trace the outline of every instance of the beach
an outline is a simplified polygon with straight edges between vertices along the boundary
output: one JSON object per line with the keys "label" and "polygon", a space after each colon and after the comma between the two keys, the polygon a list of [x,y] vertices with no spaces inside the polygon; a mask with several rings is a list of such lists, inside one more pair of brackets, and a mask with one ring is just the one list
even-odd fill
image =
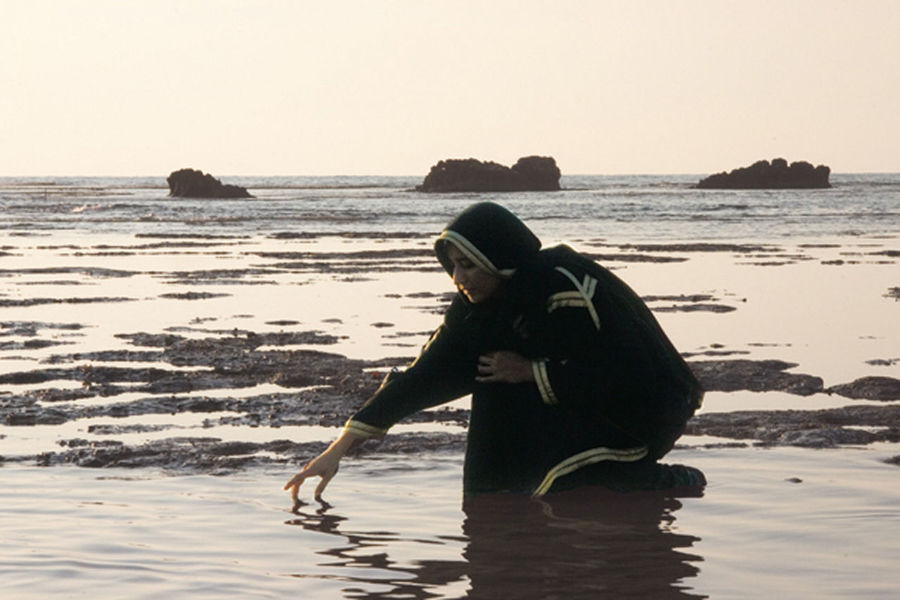
{"label": "beach", "polygon": [[[208,201],[169,198],[156,178],[0,179],[0,475],[5,483],[0,504],[0,595],[19,598],[84,597],[334,598],[679,597],[892,597],[899,581],[893,571],[893,540],[900,531],[900,317],[900,175],[836,175],[833,190],[721,192],[693,190],[693,177],[563,177],[563,192],[426,195],[412,191],[417,178],[237,178],[257,199]],[[583,489],[541,501],[500,497],[462,511],[461,472],[468,412],[465,398],[397,424],[382,443],[367,443],[344,463],[321,505],[312,500],[312,484],[300,491],[307,504],[294,508],[282,484],[331,441],[387,372],[414,359],[452,298],[452,284],[432,256],[432,240],[456,211],[484,198],[504,203],[524,218],[547,244],[564,241],[610,268],[642,296],[707,389],[704,405],[666,461],[700,467],[709,482],[702,494],[626,495]]]}

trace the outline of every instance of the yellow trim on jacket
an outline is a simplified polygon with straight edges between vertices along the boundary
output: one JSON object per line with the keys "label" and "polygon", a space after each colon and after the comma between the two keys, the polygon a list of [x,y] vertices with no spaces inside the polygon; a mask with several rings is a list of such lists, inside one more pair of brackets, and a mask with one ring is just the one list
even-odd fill
{"label": "yellow trim on jacket", "polygon": [[557,478],[573,472],[582,467],[604,461],[633,462],[640,460],[648,455],[648,448],[644,446],[626,449],[614,449],[603,447],[594,448],[574,455],[562,461],[550,469],[541,483],[532,494],[533,497],[540,497],[548,492]]}
{"label": "yellow trim on jacket", "polygon": [[346,422],[344,430],[357,436],[367,439],[384,437],[387,433],[388,430],[375,427],[359,421],[353,420],[352,418]]}
{"label": "yellow trim on jacket", "polygon": [[536,384],[540,393],[542,399],[545,404],[552,405],[558,404],[558,399],[550,384],[549,375],[547,371],[547,359],[532,361],[532,370]]}

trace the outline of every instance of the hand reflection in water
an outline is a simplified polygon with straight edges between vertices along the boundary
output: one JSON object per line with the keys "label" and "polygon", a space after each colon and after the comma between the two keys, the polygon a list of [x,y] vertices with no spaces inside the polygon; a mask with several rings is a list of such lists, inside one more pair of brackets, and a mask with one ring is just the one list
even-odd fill
{"label": "hand reflection in water", "polygon": [[333,506],[322,499],[317,499],[318,508],[312,514],[301,510],[311,504],[295,497],[291,512],[302,518],[289,521],[286,523],[294,525],[301,525],[306,529],[334,535],[342,535],[338,528],[338,524],[343,521],[347,518],[339,515],[330,515],[326,514]]}
{"label": "hand reflection in water", "polygon": [[[483,495],[464,503],[463,538],[441,536],[433,540],[404,539],[399,533],[348,531],[345,517],[328,513],[332,507],[323,501],[315,511],[305,510],[308,505],[300,501],[293,509],[298,518],[286,522],[308,530],[341,537],[341,543],[321,552],[331,560],[318,566],[339,569],[324,577],[347,582],[346,597],[370,599],[443,597],[441,589],[451,585],[456,590],[468,583],[468,591],[463,597],[472,599],[645,597],[678,599],[703,597],[691,593],[689,579],[697,574],[701,557],[687,552],[700,538],[676,532],[674,514],[682,505],[678,497],[701,496],[700,490],[620,493],[593,487],[551,494],[540,500],[513,494]],[[435,542],[455,547],[464,541],[463,560],[407,560],[410,544]],[[397,550],[404,558],[391,559],[393,544]],[[433,556],[435,548],[429,547],[427,553]],[[457,555],[451,547],[446,554]],[[318,576],[297,574],[305,578]]]}

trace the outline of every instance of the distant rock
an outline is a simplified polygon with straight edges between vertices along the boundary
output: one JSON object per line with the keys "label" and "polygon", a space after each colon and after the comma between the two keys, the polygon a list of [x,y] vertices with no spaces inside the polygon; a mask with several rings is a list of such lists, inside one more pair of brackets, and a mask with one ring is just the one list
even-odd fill
{"label": "distant rock", "polygon": [[494,162],[484,162],[474,159],[453,159],[443,160],[434,165],[417,190],[423,192],[500,192],[523,191],[556,191],[560,189],[559,182],[561,173],[553,157],[530,156],[521,158],[511,168]]}
{"label": "distant rock", "polygon": [[181,169],[170,174],[167,179],[171,197],[202,198],[252,198],[253,196],[243,187],[222,183],[211,175],[192,169]]}
{"label": "distant rock", "polygon": [[765,160],[759,161],[748,167],[738,168],[728,173],[724,172],[712,175],[701,180],[696,186],[700,189],[811,189],[830,188],[829,178],[830,168],[824,165],[813,167],[810,163],[803,161],[788,164],[786,160],[781,158],[776,158],[770,163]]}

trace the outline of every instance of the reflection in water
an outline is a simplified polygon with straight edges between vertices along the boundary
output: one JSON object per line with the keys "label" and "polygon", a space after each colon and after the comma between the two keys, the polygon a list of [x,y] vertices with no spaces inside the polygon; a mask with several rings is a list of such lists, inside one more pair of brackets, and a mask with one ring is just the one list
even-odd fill
{"label": "reflection in water", "polygon": [[[300,503],[293,509],[298,518],[287,522],[309,530],[339,536],[343,540],[332,548],[319,552],[331,558],[324,566],[339,569],[327,578],[345,580],[344,597],[371,600],[385,598],[442,598],[441,587],[468,582],[469,590],[463,597],[474,599],[538,598],[581,599],[634,597],[683,599],[703,597],[690,593],[688,579],[697,575],[700,557],[681,550],[691,547],[700,538],[676,532],[674,514],[682,505],[673,492],[639,492],[623,494],[600,488],[583,488],[546,496],[540,501],[517,495],[486,495],[465,502],[463,560],[419,560],[401,565],[390,558],[391,544],[406,542],[396,534],[383,532],[352,532],[344,529],[346,518],[328,513],[331,507],[324,503],[315,511]],[[680,497],[701,495],[700,491],[681,492]]]}

